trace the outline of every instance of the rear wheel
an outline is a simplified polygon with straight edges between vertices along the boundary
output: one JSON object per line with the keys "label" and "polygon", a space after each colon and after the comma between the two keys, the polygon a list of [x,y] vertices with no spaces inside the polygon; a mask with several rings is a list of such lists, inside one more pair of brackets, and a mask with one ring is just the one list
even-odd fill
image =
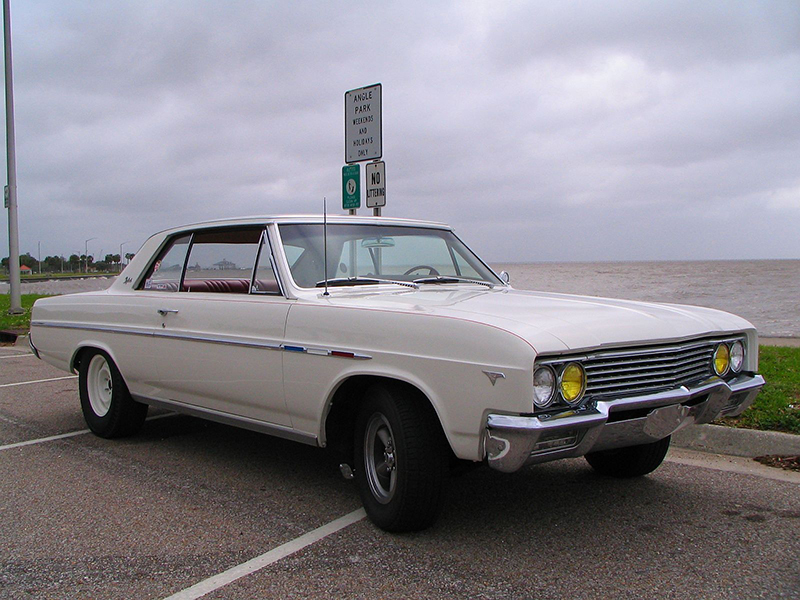
{"label": "rear wheel", "polygon": [[119,371],[111,358],[102,350],[89,350],[82,358],[79,370],[79,388],[82,411],[90,430],[100,437],[109,438],[120,437],[135,434],[141,427],[147,414],[148,406],[133,400]]}
{"label": "rear wheel", "polygon": [[434,411],[424,400],[400,386],[379,385],[369,389],[357,416],[355,438],[355,478],[364,507],[371,520],[382,529],[393,532],[415,531],[427,528],[435,522],[442,505],[449,458],[447,444]]}
{"label": "rear wheel", "polygon": [[621,478],[628,478],[646,475],[660,466],[666,455],[670,445],[671,437],[667,437],[652,443],[610,450],[605,450],[587,454],[585,458],[594,470],[604,475]]}

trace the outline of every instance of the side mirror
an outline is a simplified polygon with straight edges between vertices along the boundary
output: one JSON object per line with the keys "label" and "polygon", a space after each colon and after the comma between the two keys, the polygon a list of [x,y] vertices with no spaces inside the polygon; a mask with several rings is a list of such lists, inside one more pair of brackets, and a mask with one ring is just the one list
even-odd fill
{"label": "side mirror", "polygon": [[504,270],[502,271],[501,271],[499,275],[501,280],[506,284],[510,284],[510,277],[508,273]]}

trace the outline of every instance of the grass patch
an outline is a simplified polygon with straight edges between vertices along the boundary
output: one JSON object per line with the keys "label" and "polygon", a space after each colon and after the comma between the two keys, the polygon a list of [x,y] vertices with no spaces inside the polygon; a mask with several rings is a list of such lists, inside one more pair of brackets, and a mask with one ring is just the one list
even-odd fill
{"label": "grass patch", "polygon": [[779,431],[800,434],[800,348],[769,346],[761,346],[759,356],[759,371],[764,377],[767,383],[756,398],[752,406],[739,417],[722,419],[719,424],[753,429]]}
{"label": "grass patch", "polygon": [[21,294],[21,303],[24,313],[17,315],[9,315],[8,313],[10,306],[10,294],[2,294],[0,297],[0,330],[27,331],[30,326],[31,312],[33,304],[36,300],[43,297],[47,297],[47,295],[29,294]]}

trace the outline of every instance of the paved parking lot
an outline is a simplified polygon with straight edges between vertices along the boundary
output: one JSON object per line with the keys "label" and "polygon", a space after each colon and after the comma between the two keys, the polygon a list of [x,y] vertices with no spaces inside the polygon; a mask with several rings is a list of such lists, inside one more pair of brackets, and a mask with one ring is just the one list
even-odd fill
{"label": "paved parking lot", "polygon": [[77,381],[17,348],[0,346],[0,598],[198,598],[309,598],[763,598],[800,598],[800,476],[734,461],[707,462],[703,455],[677,451],[655,474],[632,482],[598,478],[581,459],[536,466],[508,476],[482,467],[452,479],[447,509],[434,529],[411,535],[389,535],[364,520],[354,485],[342,479],[331,457],[322,450],[191,418],[154,411],[139,436],[110,442],[86,433],[77,398]]}

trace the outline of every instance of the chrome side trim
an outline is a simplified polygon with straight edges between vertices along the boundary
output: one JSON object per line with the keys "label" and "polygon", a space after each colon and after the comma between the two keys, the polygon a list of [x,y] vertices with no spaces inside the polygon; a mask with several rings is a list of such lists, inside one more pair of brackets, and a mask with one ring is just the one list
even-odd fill
{"label": "chrome side trim", "polygon": [[256,420],[209,409],[188,405],[178,401],[158,399],[132,394],[133,399],[152,406],[168,409],[179,413],[250,430],[314,446],[318,446],[318,440],[316,435],[295,430],[290,427]]}
{"label": "chrome side trim", "polygon": [[89,331],[112,333],[117,333],[129,335],[137,335],[151,337],[153,336],[153,330],[133,327],[111,326],[92,325],[79,323],[68,323],[41,321],[32,321],[31,326],[66,329]]}
{"label": "chrome side trim", "polygon": [[254,340],[248,341],[217,336],[208,336],[193,334],[186,334],[178,332],[171,332],[159,330],[155,330],[152,334],[154,338],[170,339],[226,345],[272,350],[281,350],[283,345],[273,343],[261,342]]}
{"label": "chrome side trim", "polygon": [[370,360],[373,356],[335,348],[311,348],[292,344],[263,342],[255,340],[246,340],[217,336],[208,336],[160,330],[150,330],[138,328],[131,328],[70,323],[61,323],[41,321],[33,321],[32,326],[56,328],[142,336],[165,339],[170,339],[262,349],[301,353],[338,358],[344,358],[354,360]]}

